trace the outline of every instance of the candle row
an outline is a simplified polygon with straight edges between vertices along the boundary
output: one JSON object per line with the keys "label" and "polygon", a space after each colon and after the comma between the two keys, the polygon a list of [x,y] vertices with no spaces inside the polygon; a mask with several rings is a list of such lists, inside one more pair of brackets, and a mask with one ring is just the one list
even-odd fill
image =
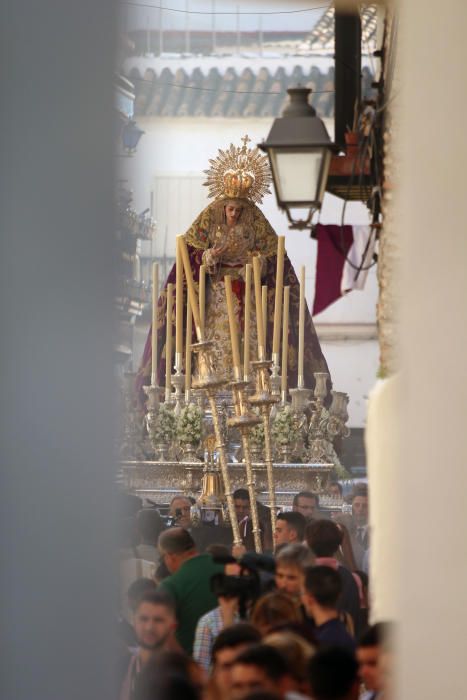
{"label": "candle row", "polygon": [[[183,268],[189,266],[188,253],[183,237],[179,236],[177,240],[176,261],[176,284],[171,283],[167,284],[166,327],[166,399],[170,396],[171,390],[172,360],[172,321],[175,290],[175,371],[182,371],[184,313],[183,308]],[[278,236],[272,353],[273,365],[282,366],[281,381],[281,391],[284,398],[287,391],[287,367],[290,287],[284,285],[285,236]],[[267,318],[267,286],[261,284],[261,265],[259,257],[253,257],[253,264],[247,264],[245,271],[244,333],[243,352],[243,375],[245,379],[250,379],[250,342],[251,294],[252,272],[255,291],[258,349],[258,359],[266,359]],[[189,391],[191,384],[191,343],[193,317],[198,338],[204,337],[206,298],[206,266],[200,265],[198,295],[196,293],[192,276],[188,280],[188,295],[186,317],[185,368],[186,376],[185,386]],[[300,277],[299,329],[298,366],[298,388],[304,388],[304,336],[305,314],[305,267],[301,266]],[[157,306],[159,275],[157,263],[153,263],[152,322],[152,360],[151,383],[154,387],[157,382],[158,349],[157,344]],[[234,358],[234,367],[240,372],[240,358]],[[234,304],[231,295],[226,298],[228,303]],[[282,355],[280,359],[280,347],[282,335]],[[228,308],[230,320],[233,308]]]}
{"label": "candle row", "polygon": [[[176,284],[167,283],[166,316],[166,397],[171,393],[172,349],[173,336],[172,329],[172,321],[174,302],[174,287],[175,292],[176,334],[175,340],[176,368],[181,370],[181,359],[183,352],[183,265],[181,248],[177,238],[176,267]],[[151,345],[151,386],[155,387],[157,383],[158,351],[158,308],[159,268],[158,263],[154,262],[152,268],[152,322]],[[187,304],[185,365],[187,376],[186,386],[191,386],[191,344],[193,311],[188,297]],[[201,264],[199,274],[199,322],[204,332],[205,312],[206,266]]]}

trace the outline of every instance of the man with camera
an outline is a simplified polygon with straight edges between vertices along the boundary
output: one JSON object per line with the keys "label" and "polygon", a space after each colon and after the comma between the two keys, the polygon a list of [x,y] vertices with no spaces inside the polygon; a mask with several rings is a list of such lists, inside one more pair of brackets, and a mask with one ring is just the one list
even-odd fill
{"label": "man with camera", "polygon": [[173,525],[180,526],[187,530],[191,527],[191,502],[187,497],[180,495],[172,498],[169,508],[169,517]]}

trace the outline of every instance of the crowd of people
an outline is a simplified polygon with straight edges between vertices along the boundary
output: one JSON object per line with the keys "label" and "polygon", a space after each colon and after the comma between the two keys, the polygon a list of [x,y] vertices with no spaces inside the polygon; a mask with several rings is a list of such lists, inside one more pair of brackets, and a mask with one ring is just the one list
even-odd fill
{"label": "crowd of people", "polygon": [[[122,560],[130,557],[152,563],[151,575],[137,577],[128,588],[118,627],[119,657],[118,672],[119,700],[250,700],[383,700],[388,700],[391,663],[390,630],[389,623],[369,624],[368,568],[370,552],[370,533],[368,527],[368,495],[365,483],[356,485],[349,499],[353,510],[347,514],[321,510],[318,496],[306,490],[294,496],[292,509],[278,513],[273,533],[267,507],[259,509],[264,554],[255,554],[252,544],[252,529],[248,491],[239,488],[234,494],[235,509],[244,543],[234,547],[224,539],[228,528],[208,527],[209,537],[199,537],[200,529],[191,525],[191,500],[183,495],[172,498],[166,518],[154,507],[138,508],[141,504],[135,497],[127,502],[125,537]],[[334,481],[329,488],[334,497],[342,498],[342,486]]]}

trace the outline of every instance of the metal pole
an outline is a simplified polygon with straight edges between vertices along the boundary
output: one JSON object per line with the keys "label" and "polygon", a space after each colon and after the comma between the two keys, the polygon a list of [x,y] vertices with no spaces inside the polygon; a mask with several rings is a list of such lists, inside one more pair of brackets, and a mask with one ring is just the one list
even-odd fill
{"label": "metal pole", "polygon": [[361,95],[361,22],[359,12],[346,12],[336,9],[335,16],[335,142],[343,146],[345,145],[344,135],[348,129],[352,129],[354,119],[355,105],[360,103]]}

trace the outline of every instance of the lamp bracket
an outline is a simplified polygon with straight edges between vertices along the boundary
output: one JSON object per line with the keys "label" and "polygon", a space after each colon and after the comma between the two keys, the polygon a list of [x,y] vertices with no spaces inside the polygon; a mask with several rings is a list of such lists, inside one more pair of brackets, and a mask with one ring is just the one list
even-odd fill
{"label": "lamp bracket", "polygon": [[317,209],[312,207],[309,211],[308,215],[306,219],[300,219],[296,220],[292,217],[288,208],[285,209],[287,217],[289,221],[289,228],[293,230],[304,230],[311,227],[311,222],[313,215]]}

